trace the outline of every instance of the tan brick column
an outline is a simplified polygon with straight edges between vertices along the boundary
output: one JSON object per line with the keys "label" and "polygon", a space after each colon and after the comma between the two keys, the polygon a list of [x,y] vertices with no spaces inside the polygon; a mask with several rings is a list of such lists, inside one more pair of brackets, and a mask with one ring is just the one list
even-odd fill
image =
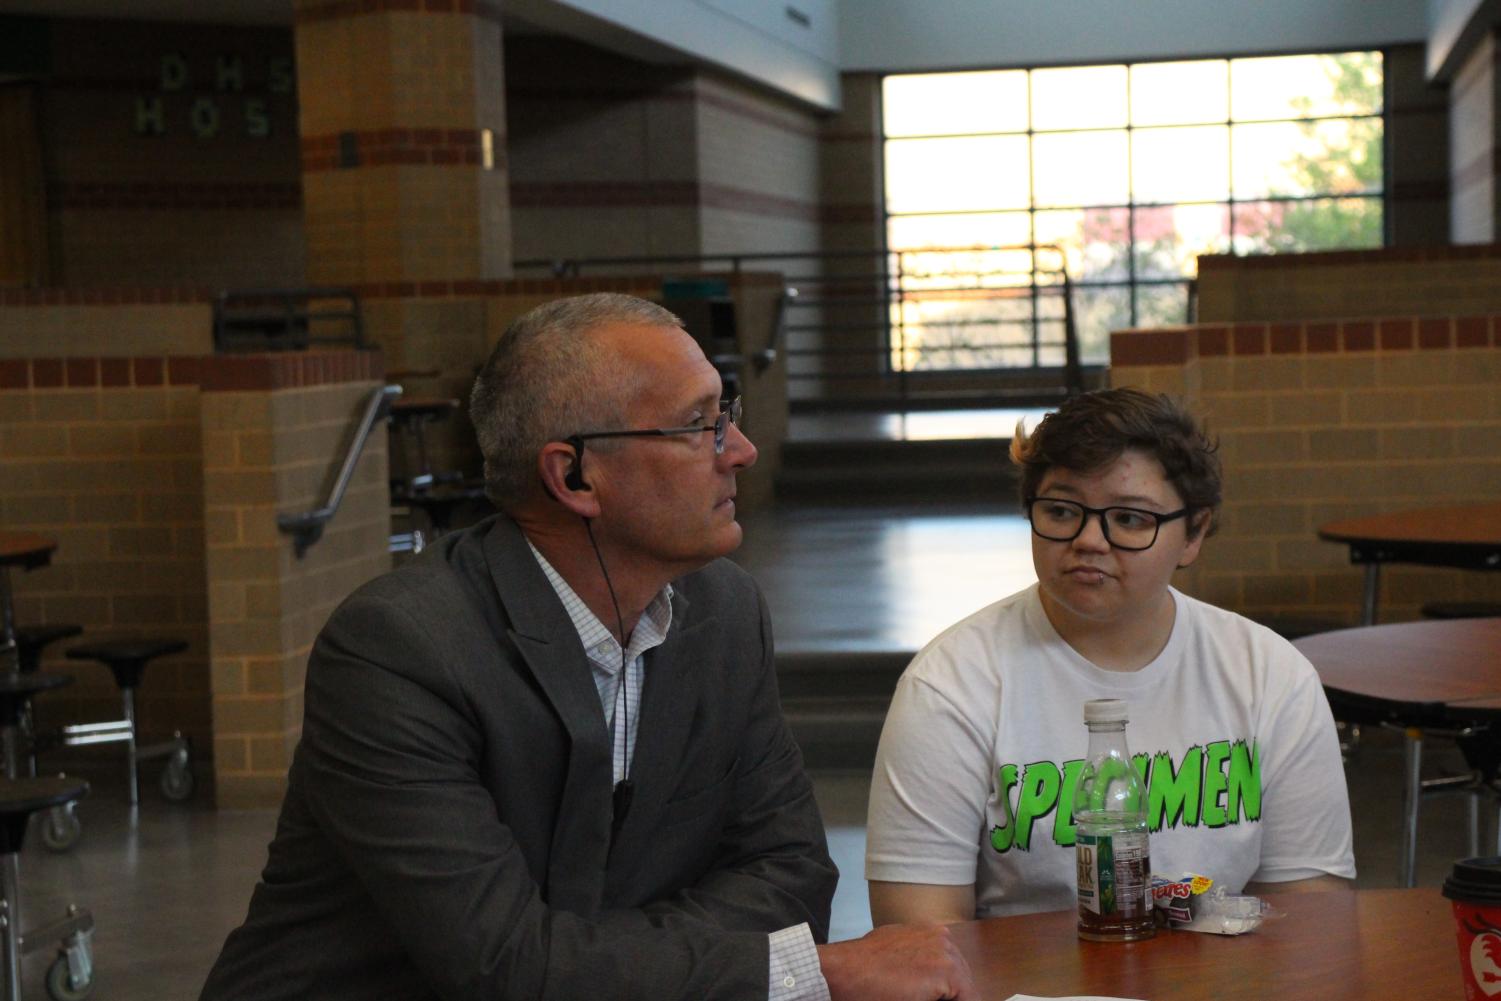
{"label": "tan brick column", "polygon": [[484,0],[363,0],[296,0],[296,42],[308,280],[314,284],[359,284],[490,279],[509,275],[511,254],[499,7]]}
{"label": "tan brick column", "polygon": [[[838,116],[824,123],[820,146],[820,197],[822,208],[822,243],[825,251],[877,252],[886,245],[884,213],[884,154],[881,77],[874,73],[844,73],[841,79],[843,106]],[[804,325],[826,324],[822,344],[789,343],[790,348],[827,348],[833,356],[797,359],[789,373],[804,376],[814,372],[838,372],[840,377],[821,382],[803,378],[788,383],[795,399],[831,392],[836,394],[881,393],[884,387],[885,362],[880,353],[886,342],[887,308],[882,301],[883,282],[869,277],[882,271],[883,261],[875,257],[836,258],[824,263],[825,273],[851,275],[849,282],[831,284],[824,292],[850,302],[825,305],[818,317],[805,307],[798,309],[795,322]],[[870,375],[869,381],[850,378],[856,372]]]}
{"label": "tan brick column", "polygon": [[203,478],[216,798],[220,808],[274,807],[280,802],[292,753],[301,734],[303,685],[310,646],[333,608],[363,582],[389,568],[386,434],[382,426],[373,431],[337,515],[302,558],[294,555],[291,539],[276,530],[277,513],[306,511],[320,505],[369,393],[379,385],[377,356],[357,351],[267,356],[218,356],[204,360],[202,399]]}

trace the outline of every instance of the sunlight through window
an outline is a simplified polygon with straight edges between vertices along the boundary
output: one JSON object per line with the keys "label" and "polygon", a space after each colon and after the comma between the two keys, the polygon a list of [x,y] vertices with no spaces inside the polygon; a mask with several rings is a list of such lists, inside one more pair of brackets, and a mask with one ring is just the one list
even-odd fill
{"label": "sunlight through window", "polygon": [[[1031,290],[1032,279],[1061,260],[1073,285],[1072,305],[1083,357],[1088,364],[1107,361],[1111,330],[1186,322],[1189,286],[1200,254],[1288,252],[1380,246],[1383,239],[1383,64],[1380,52],[1346,53],[958,73],[891,75],[883,81],[887,239],[894,260],[922,258],[922,266],[897,263],[899,300],[892,308],[891,365],[901,371],[1002,367],[1062,358],[1060,298]],[[965,253],[903,253],[935,248],[968,248]]]}

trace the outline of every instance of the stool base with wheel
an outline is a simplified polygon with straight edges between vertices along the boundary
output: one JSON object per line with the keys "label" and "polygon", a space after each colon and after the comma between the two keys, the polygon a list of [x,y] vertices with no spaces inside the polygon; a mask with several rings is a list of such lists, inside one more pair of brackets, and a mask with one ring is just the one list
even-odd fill
{"label": "stool base with wheel", "polygon": [[[15,779],[20,775],[23,759],[34,764],[35,739],[25,726],[31,717],[31,701],[36,695],[72,684],[72,676],[35,672],[26,674],[0,674],[0,760],[6,778]],[[42,842],[48,850],[56,852],[66,851],[77,841],[81,833],[81,825],[75,811],[76,803],[71,801],[48,810],[42,822]]]}
{"label": "stool base with wheel", "polygon": [[194,787],[189,740],[178,730],[169,740],[146,746],[137,745],[135,713],[135,693],[146,665],[154,658],[180,652],[187,648],[187,642],[173,639],[125,639],[86,644],[68,649],[66,656],[71,659],[99,661],[109,667],[120,690],[123,719],[65,726],[59,732],[60,742],[66,747],[119,742],[126,743],[129,804],[135,806],[139,801],[137,768],[139,760],[160,757],[168,758],[161,779],[162,794],[169,800],[183,801],[191,797]]}
{"label": "stool base with wheel", "polygon": [[[18,669],[21,674],[33,674],[39,671],[43,651],[49,645],[60,640],[74,637],[82,633],[82,627],[75,624],[56,623],[18,627],[15,631],[19,662]],[[36,723],[29,699],[23,707],[19,725],[21,729],[21,738],[27,751],[28,764],[27,775],[36,776]]]}
{"label": "stool base with wheel", "polygon": [[19,927],[20,903],[19,856],[31,814],[70,806],[87,794],[89,786],[84,781],[61,776],[55,777],[13,779],[0,782],[0,891],[0,930],[4,945],[3,970],[7,1001],[20,1001],[21,957],[55,943],[59,952],[45,975],[48,994],[56,1001],[77,1001],[88,996],[94,985],[91,942],[94,925],[91,911],[71,904],[64,916],[24,932]]}

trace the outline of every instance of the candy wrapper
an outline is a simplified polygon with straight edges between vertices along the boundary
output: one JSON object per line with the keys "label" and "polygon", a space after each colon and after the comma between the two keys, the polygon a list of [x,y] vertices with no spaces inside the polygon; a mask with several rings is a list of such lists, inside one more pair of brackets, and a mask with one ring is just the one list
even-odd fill
{"label": "candy wrapper", "polygon": [[1189,873],[1175,879],[1153,874],[1151,878],[1151,889],[1153,904],[1157,916],[1173,926],[1188,924],[1199,912],[1203,897],[1213,887],[1213,880],[1205,876]]}
{"label": "candy wrapper", "polygon": [[1279,912],[1255,896],[1227,894],[1223,887],[1215,887],[1212,879],[1198,874],[1186,874],[1176,879],[1153,875],[1152,892],[1154,908],[1159,919],[1176,929],[1223,935],[1238,935],[1252,931],[1267,918],[1281,916]]}

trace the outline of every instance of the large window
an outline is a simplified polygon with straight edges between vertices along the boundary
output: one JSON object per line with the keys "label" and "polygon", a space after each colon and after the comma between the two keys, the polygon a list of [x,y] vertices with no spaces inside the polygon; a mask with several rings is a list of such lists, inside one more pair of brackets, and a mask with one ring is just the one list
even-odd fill
{"label": "large window", "polygon": [[[1334,54],[888,76],[883,87],[888,248],[895,251],[943,247],[1058,246],[1074,286],[1074,310],[1085,361],[1105,362],[1111,329],[1185,322],[1188,287],[1199,253],[1296,251],[1379,246],[1382,241],[1382,55],[1376,51]],[[947,353],[953,361],[898,362],[902,368],[980,365],[983,353]],[[922,325],[907,324],[907,357],[921,355]],[[1014,268],[1015,251],[997,253],[996,271]],[[1058,255],[1038,253],[1036,266],[1055,267]]]}

